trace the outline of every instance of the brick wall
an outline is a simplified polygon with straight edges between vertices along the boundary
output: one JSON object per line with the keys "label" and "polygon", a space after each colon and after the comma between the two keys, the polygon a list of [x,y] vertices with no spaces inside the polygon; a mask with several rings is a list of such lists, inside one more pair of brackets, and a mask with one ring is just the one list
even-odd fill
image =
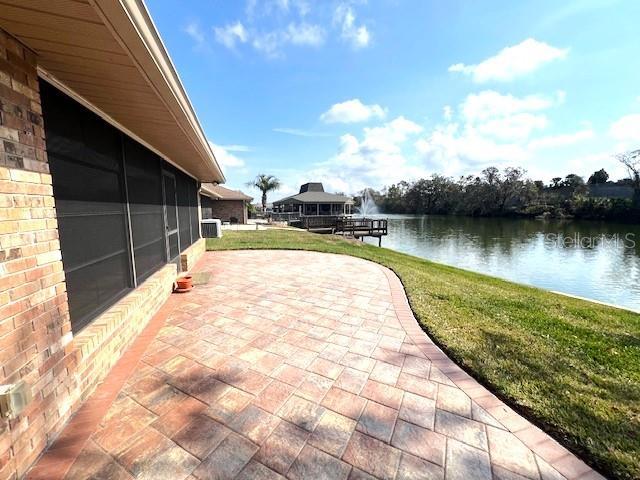
{"label": "brick wall", "polygon": [[0,480],[21,478],[28,469],[102,379],[170,294],[177,270],[174,264],[167,265],[154,274],[138,288],[101,315],[74,338],[71,332],[52,185],[48,167],[36,68],[37,56],[0,29],[0,385],[24,380],[31,390],[34,399],[18,417],[10,420],[0,418]]}
{"label": "brick wall", "polygon": [[246,224],[247,222],[247,208],[245,202],[241,200],[212,200],[210,204],[211,218],[217,218],[225,222],[230,221],[231,217],[235,217],[239,223]]}
{"label": "brick wall", "polygon": [[189,247],[180,254],[181,271],[186,272],[192,269],[195,265],[198,260],[206,250],[206,244],[204,238],[200,238]]}
{"label": "brick wall", "polygon": [[47,441],[45,432],[50,430],[62,419],[57,400],[72,382],[65,378],[65,348],[71,339],[69,318],[52,187],[47,162],[42,114],[39,97],[35,55],[14,39],[0,30],[0,385],[23,380],[32,388],[34,400],[22,415],[12,420],[0,419],[0,479],[10,478],[17,472],[22,473],[40,453]]}

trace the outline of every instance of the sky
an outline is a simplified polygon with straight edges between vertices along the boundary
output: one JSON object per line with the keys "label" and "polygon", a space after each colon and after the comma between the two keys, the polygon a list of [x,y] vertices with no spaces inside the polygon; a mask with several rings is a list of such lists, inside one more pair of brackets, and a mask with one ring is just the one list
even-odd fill
{"label": "sky", "polygon": [[476,174],[488,166],[525,168],[529,177],[546,181],[572,173],[586,176],[604,167],[615,181],[627,175],[613,154],[640,147],[640,35],[636,24],[640,14],[640,0],[525,0],[516,2],[499,0],[147,0],[147,5],[227,179],[227,186],[257,194],[245,185],[258,174],[274,174],[283,184],[270,200],[297,192],[300,184],[310,181],[322,181],[327,191],[355,194],[366,187],[380,189],[402,180],[410,181],[437,173],[453,177]]}

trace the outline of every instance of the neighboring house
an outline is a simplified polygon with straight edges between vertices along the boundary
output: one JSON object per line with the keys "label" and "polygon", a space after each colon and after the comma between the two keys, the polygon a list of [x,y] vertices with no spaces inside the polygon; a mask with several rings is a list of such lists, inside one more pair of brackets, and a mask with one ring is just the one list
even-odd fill
{"label": "neighboring house", "polygon": [[11,411],[12,419],[0,417],[0,478],[21,478],[102,379],[170,294],[177,272],[189,269],[204,247],[199,230],[199,190],[201,182],[221,183],[225,180],[172,63],[142,0],[41,1],[37,0],[0,0],[0,385],[17,384],[33,397],[24,410]]}
{"label": "neighboring house", "polygon": [[354,202],[352,198],[344,195],[325,192],[322,183],[306,183],[301,186],[298,194],[273,202],[273,211],[279,213],[296,213],[300,215],[342,215],[351,214],[353,210]]}
{"label": "neighboring house", "polygon": [[253,198],[240,191],[226,188],[219,185],[207,184],[203,184],[200,191],[200,197],[203,219],[210,219],[215,218],[234,224],[246,224],[248,220],[248,206]]}

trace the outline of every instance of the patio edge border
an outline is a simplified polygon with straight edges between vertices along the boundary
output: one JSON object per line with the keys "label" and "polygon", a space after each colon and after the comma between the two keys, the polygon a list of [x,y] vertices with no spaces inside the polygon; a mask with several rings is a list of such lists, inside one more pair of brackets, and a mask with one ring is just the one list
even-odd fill
{"label": "patio edge border", "polygon": [[444,374],[473,401],[489,413],[497,422],[514,435],[528,448],[568,480],[591,480],[606,479],[604,477],[538,427],[512,409],[448,357],[435,343],[421,327],[410,306],[403,284],[395,272],[383,265],[373,262],[381,268],[388,280],[391,292],[393,304],[399,321],[409,337],[436,367]]}

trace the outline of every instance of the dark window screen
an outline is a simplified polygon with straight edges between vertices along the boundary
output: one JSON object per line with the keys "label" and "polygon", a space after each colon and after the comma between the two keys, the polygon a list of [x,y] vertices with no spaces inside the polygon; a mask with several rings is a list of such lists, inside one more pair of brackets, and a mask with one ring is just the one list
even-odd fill
{"label": "dark window screen", "polygon": [[183,251],[193,243],[191,228],[191,208],[193,201],[191,197],[195,194],[194,180],[178,170],[176,173],[176,184],[178,208],[178,215],[180,242],[180,248]]}
{"label": "dark window screen", "polygon": [[180,262],[176,260],[180,252],[177,208],[176,185],[175,175],[168,171],[163,173],[163,189],[165,205],[165,224],[167,235],[167,239],[168,257],[169,261],[175,261],[179,266]]}
{"label": "dark window screen", "polygon": [[133,140],[124,137],[126,173],[128,192],[136,276],[139,284],[164,264],[166,259],[165,232],[164,226],[160,158],[152,152]]}
{"label": "dark window screen", "polygon": [[[166,262],[168,255],[173,260],[199,237],[197,202],[198,183],[191,177],[169,165],[148,149],[126,136],[75,101],[45,82],[39,82],[45,119],[46,141],[56,203],[61,248],[66,279],[72,329],[76,333],[133,287],[132,254],[135,262],[135,280],[139,284]],[[170,200],[165,210],[163,193]],[[163,168],[171,175],[162,177]]]}
{"label": "dark window screen", "polygon": [[191,179],[190,184],[190,192],[189,194],[191,211],[190,209],[191,229],[192,243],[200,238],[200,223],[198,211],[198,184]]}
{"label": "dark window screen", "polygon": [[41,96],[46,119],[45,123],[48,155],[56,203],[60,240],[66,279],[72,328],[76,332],[125,293],[131,287],[124,188],[121,155],[121,137],[119,132],[95,115],[46,83],[41,81]]}

